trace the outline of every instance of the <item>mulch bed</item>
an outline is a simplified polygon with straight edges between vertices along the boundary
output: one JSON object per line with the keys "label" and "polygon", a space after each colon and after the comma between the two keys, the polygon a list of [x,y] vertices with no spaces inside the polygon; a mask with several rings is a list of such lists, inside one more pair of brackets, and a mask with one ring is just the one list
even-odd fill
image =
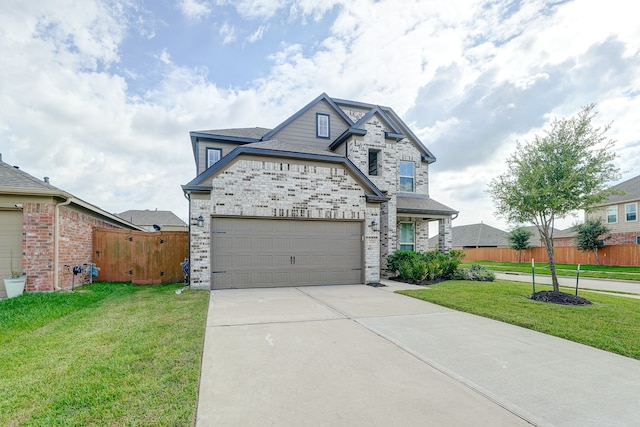
{"label": "mulch bed", "polygon": [[424,280],[419,281],[415,281],[410,279],[403,279],[399,277],[395,276],[397,277],[391,277],[389,280],[418,285],[423,286],[425,286],[443,282],[447,280],[446,279]]}
{"label": "mulch bed", "polygon": [[547,302],[564,305],[589,305],[593,303],[581,297],[561,292],[549,291],[540,291],[528,297],[531,299],[537,301],[543,302]]}

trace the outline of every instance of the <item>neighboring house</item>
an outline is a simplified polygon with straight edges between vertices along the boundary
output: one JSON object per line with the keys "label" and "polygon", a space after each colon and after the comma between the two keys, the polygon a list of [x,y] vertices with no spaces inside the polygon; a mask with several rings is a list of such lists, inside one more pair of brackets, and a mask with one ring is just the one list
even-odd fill
{"label": "neighboring house", "polygon": [[[529,226],[523,226],[523,228],[528,230],[533,234],[529,241],[530,247],[544,247],[544,240],[541,235],[538,229],[534,224]],[[561,230],[554,228],[553,231],[553,238],[554,242],[557,242],[557,239],[566,238],[571,231],[571,227],[565,230]],[[573,244],[563,245],[566,246],[570,246]]]}
{"label": "neighboring house", "polygon": [[[504,248],[509,247],[508,237],[508,233],[497,228],[487,225],[483,223],[475,224],[452,227],[452,248],[458,250],[476,248]],[[436,248],[438,242],[436,237],[429,239],[429,247]]]}
{"label": "neighboring house", "polygon": [[[554,243],[554,247],[569,246],[575,246],[575,239],[577,235],[577,232],[573,230],[573,227],[570,227],[564,230],[559,230],[555,231],[553,239]],[[543,244],[539,246],[544,246]]]}
{"label": "neighboring house", "polygon": [[273,129],[247,128],[190,132],[197,177],[182,187],[190,202],[190,280],[193,287],[218,288],[364,283],[378,282],[386,265],[386,256],[398,249],[427,250],[429,221],[439,221],[439,250],[451,250],[451,220],[458,212],[431,198],[429,192],[429,166],[436,159],[391,108],[332,98],[322,94]]}
{"label": "neighboring house", "polygon": [[178,217],[172,211],[160,211],[156,210],[129,210],[118,214],[118,216],[148,231],[188,231],[188,225]]}
{"label": "neighboring house", "polygon": [[585,220],[594,219],[601,219],[610,230],[611,238],[606,241],[606,245],[635,244],[640,244],[640,222],[638,219],[638,211],[640,200],[640,175],[612,187],[614,189],[619,190],[625,194],[611,196],[608,200],[596,205],[585,211]]}
{"label": "neighboring house", "polygon": [[[140,228],[124,220],[51,185],[46,177],[42,180],[36,178],[15,167],[3,162],[0,154],[0,280],[10,276],[10,270],[19,270],[26,273],[26,291],[51,291],[65,288],[84,283],[89,279],[89,275],[84,273],[74,277],[72,267],[91,263],[93,258],[93,227],[109,227],[131,229]],[[5,297],[4,281],[0,281],[0,297]],[[10,266],[13,257],[13,268]]]}

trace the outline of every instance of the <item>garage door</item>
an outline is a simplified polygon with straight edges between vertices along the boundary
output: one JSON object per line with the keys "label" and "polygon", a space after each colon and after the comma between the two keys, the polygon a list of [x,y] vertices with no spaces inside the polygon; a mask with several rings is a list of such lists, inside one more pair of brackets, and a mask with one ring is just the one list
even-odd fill
{"label": "garage door", "polygon": [[212,218],[211,257],[212,268],[211,289],[336,284],[362,284],[362,222],[228,218]]}
{"label": "garage door", "polygon": [[0,298],[6,297],[4,283],[1,279],[6,277],[10,277],[11,269],[11,252],[13,252],[13,266],[14,270],[22,270],[22,222],[23,218],[22,211],[6,211],[0,210],[0,294]]}

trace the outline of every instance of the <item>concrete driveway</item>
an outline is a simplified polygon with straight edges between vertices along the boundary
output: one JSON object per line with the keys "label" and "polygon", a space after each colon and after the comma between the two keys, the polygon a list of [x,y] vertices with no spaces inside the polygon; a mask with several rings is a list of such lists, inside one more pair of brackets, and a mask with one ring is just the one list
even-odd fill
{"label": "concrete driveway", "polygon": [[391,287],[377,288],[361,285],[212,291],[210,302],[201,375],[197,426],[509,426],[525,425],[592,426],[637,425],[640,414],[637,404],[640,393],[640,362],[535,332],[445,308],[390,292],[400,286],[387,281]]}

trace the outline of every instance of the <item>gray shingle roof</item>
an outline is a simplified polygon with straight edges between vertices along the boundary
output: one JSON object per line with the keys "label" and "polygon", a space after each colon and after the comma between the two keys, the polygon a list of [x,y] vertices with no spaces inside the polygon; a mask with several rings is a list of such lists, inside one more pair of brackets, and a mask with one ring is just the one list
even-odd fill
{"label": "gray shingle roof", "polygon": [[[504,231],[483,223],[475,224],[452,227],[452,237],[453,247],[508,247],[508,233]],[[429,239],[429,247],[434,247],[437,245],[438,235]]]}
{"label": "gray shingle roof", "polygon": [[398,193],[397,198],[397,212],[402,213],[433,214],[445,214],[449,215],[458,213],[459,212],[433,199],[418,194],[404,196]]}
{"label": "gray shingle roof", "polygon": [[141,226],[147,225],[148,226],[155,224],[162,226],[186,226],[186,223],[170,211],[146,210],[128,210],[118,214],[119,217],[134,224]]}
{"label": "gray shingle roof", "polygon": [[196,132],[199,133],[206,134],[214,136],[217,135],[222,136],[226,136],[243,138],[260,139],[264,135],[270,131],[271,129],[259,127],[253,127],[251,128],[237,128],[221,129],[198,131]]}
{"label": "gray shingle roof", "polygon": [[4,187],[9,188],[21,188],[27,190],[48,190],[52,193],[63,193],[63,191],[52,185],[8,164],[0,160],[0,188]]}
{"label": "gray shingle roof", "polygon": [[305,144],[299,144],[274,140],[269,140],[267,141],[247,144],[246,147],[277,151],[282,151],[286,152],[310,154],[325,155],[337,157],[343,157],[343,156],[329,150],[322,146],[313,146]]}
{"label": "gray shingle roof", "polygon": [[623,191],[626,194],[618,195],[614,195],[605,201],[594,206],[601,206],[620,203],[630,201],[640,200],[640,175],[639,175],[628,180],[618,184],[612,187],[614,189]]}

